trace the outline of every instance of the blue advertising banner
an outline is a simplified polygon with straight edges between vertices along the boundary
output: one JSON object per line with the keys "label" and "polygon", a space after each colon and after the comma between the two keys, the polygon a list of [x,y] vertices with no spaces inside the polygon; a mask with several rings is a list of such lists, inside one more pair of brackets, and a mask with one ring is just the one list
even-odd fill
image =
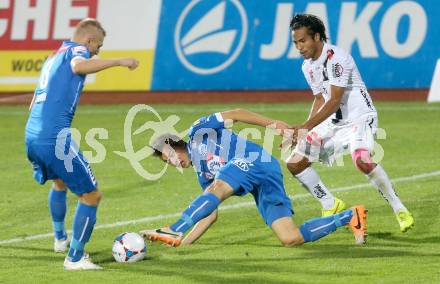
{"label": "blue advertising banner", "polygon": [[325,23],[330,43],[335,44],[350,52],[355,59],[364,80],[369,88],[429,88],[436,61],[440,56],[440,5],[433,0],[403,1],[337,1],[333,0],[321,1],[301,1],[253,0],[249,1],[227,0],[203,0],[183,1],[163,0],[155,58],[152,90],[270,90],[307,89],[308,87],[301,70],[301,65],[303,61],[292,42],[289,27],[289,23],[293,14],[303,12],[318,15]]}

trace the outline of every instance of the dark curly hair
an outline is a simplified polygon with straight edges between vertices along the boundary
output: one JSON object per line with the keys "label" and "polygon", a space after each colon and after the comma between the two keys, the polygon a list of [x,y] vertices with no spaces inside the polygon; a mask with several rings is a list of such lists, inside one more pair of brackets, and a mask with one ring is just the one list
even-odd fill
{"label": "dark curly hair", "polygon": [[290,22],[290,29],[293,31],[300,28],[305,27],[308,29],[310,35],[313,36],[317,33],[321,34],[320,35],[320,40],[324,42],[327,42],[327,38],[324,24],[321,19],[320,20],[317,16],[310,14],[295,14],[292,18]]}
{"label": "dark curly hair", "polygon": [[180,148],[185,149],[187,145],[187,142],[186,142],[179,137],[175,135],[167,133],[158,137],[151,143],[151,147],[154,151],[153,155],[156,156],[161,157],[163,148],[166,145],[170,145],[173,149]]}

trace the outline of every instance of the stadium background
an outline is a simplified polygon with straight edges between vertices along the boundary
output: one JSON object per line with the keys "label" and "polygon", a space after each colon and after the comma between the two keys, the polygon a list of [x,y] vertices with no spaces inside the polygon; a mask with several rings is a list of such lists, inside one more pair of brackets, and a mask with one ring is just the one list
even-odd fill
{"label": "stadium background", "polygon": [[141,60],[140,68],[134,72],[127,72],[123,69],[111,69],[89,77],[86,90],[94,95],[82,95],[81,103],[201,103],[234,101],[239,102],[286,102],[312,99],[301,71],[302,60],[291,42],[288,27],[289,19],[293,13],[306,11],[321,16],[326,24],[331,42],[352,52],[365,82],[376,100],[426,100],[439,51],[440,31],[437,27],[440,8],[435,1],[422,0],[414,1],[278,1],[274,0],[258,1],[214,1],[130,0],[126,1],[110,0],[68,0],[64,1],[46,0],[25,0],[21,1],[0,1],[0,103],[11,104],[29,102],[45,57],[60,46],[61,40],[70,38],[75,23],[85,17],[97,17],[109,32],[100,56],[104,58],[118,56],[133,56]]}
{"label": "stadium background", "polygon": [[[123,0],[0,0],[0,185],[0,283],[254,283],[440,283],[440,198],[439,194],[440,104],[426,104],[426,99],[440,51],[439,6],[436,0],[399,1],[301,0]],[[182,174],[170,167],[158,181],[147,181],[137,173],[131,162],[120,155],[126,148],[124,122],[130,109],[137,103],[155,103],[154,108],[165,121],[176,121],[176,130],[183,130],[200,117],[209,113],[240,107],[295,124],[307,117],[312,96],[301,73],[301,62],[289,38],[288,21],[293,13],[302,11],[318,14],[328,26],[330,41],[351,51],[374,100],[386,138],[377,141],[385,152],[383,163],[403,201],[414,214],[416,226],[403,235],[389,206],[353,166],[349,155],[344,160],[345,166],[329,168],[316,164],[315,168],[333,193],[350,205],[362,202],[369,209],[368,246],[355,246],[350,231],[342,230],[318,242],[290,249],[282,247],[261,219],[250,196],[228,199],[220,208],[219,220],[195,245],[173,249],[155,243],[149,244],[146,260],[128,265],[117,264],[110,253],[114,237],[125,231],[136,231],[170,224],[201,190],[190,170]],[[98,213],[98,221],[87,249],[95,262],[104,267],[103,271],[68,273],[61,268],[65,255],[53,253],[53,232],[47,208],[47,191],[51,184],[40,186],[32,179],[32,169],[27,159],[23,143],[29,103],[45,57],[58,48],[62,40],[70,38],[74,25],[83,17],[97,17],[108,31],[100,57],[133,56],[141,61],[140,67],[131,73],[124,68],[115,68],[90,76],[73,124],[85,138],[96,129],[108,130],[108,134],[97,138],[108,154],[100,160],[97,149],[82,139],[81,150],[95,159],[91,166],[104,194]],[[298,184],[283,164],[285,186],[295,209],[295,222],[299,224],[320,214],[319,204]],[[165,166],[160,160],[147,157],[140,162],[147,171],[155,172]],[[77,200],[69,191],[66,228],[71,228]],[[132,136],[133,147],[140,153],[151,133],[147,132]],[[132,130],[158,118],[148,113],[139,113],[133,123]],[[278,147],[281,138],[277,137],[273,142],[276,157],[281,157]],[[245,130],[246,124],[236,124],[234,131]],[[434,96],[440,101],[440,91],[433,91]],[[440,79],[440,64],[435,71]]]}

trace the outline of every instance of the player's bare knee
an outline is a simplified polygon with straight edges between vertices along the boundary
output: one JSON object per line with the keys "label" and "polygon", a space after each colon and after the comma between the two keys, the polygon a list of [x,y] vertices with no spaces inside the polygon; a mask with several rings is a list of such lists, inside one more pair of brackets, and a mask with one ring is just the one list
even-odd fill
{"label": "player's bare knee", "polygon": [[97,201],[99,204],[101,200],[103,196],[103,195],[101,191],[97,190]]}
{"label": "player's bare knee", "polygon": [[300,173],[305,170],[305,169],[311,165],[307,158],[303,158],[297,161],[294,159],[289,160],[287,163],[287,167],[290,172],[294,175],[296,175]]}
{"label": "player's bare knee", "polygon": [[283,246],[287,247],[298,246],[303,244],[304,242],[303,238],[299,235],[294,234],[294,235],[285,236],[280,238],[280,240]]}
{"label": "player's bare knee", "polygon": [[368,174],[373,170],[376,165],[370,158],[370,154],[367,150],[363,149],[358,149],[360,150],[356,150],[352,155],[352,158],[353,162],[357,169],[364,173],[364,174]]}
{"label": "player's bare knee", "polygon": [[218,179],[215,179],[213,183],[207,188],[205,192],[208,192],[213,194],[217,197],[222,201],[226,199],[233,194],[233,190],[230,186],[230,185],[223,181]]}
{"label": "player's bare knee", "polygon": [[355,163],[356,168],[365,174],[367,174],[371,172],[371,164],[368,164],[364,162],[361,158],[360,158],[356,160]]}
{"label": "player's bare knee", "polygon": [[84,194],[80,196],[80,200],[81,202],[91,206],[97,206],[100,202],[102,198],[102,192],[97,189],[95,190]]}
{"label": "player's bare knee", "polygon": [[212,214],[207,217],[208,218],[209,218],[211,225],[215,223],[217,220],[217,214]]}
{"label": "player's bare knee", "polygon": [[57,179],[53,180],[53,183],[52,188],[57,191],[64,191],[68,188],[67,187],[64,182],[60,179]]}

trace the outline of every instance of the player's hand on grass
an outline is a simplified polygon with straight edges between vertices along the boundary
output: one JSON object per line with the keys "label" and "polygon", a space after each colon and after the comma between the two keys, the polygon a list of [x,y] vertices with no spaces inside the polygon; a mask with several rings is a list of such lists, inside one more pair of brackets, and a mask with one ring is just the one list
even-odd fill
{"label": "player's hand on grass", "polygon": [[128,67],[129,70],[133,70],[137,68],[139,64],[139,61],[137,59],[131,58],[120,58],[118,62],[120,66]]}

